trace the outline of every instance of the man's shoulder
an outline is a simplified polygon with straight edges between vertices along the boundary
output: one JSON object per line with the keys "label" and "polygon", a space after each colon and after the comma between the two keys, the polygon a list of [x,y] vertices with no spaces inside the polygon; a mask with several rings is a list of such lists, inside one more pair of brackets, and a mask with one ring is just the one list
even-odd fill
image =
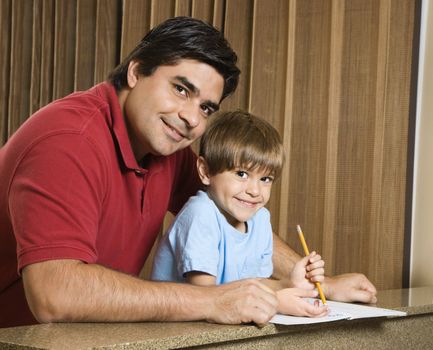
{"label": "man's shoulder", "polygon": [[[103,84],[99,84],[86,91],[80,91],[74,92],[64,97],[54,101],[36,112],[32,117],[44,119],[45,122],[50,122],[66,128],[81,128],[87,124],[91,118],[102,115],[105,116],[110,113],[110,102],[109,95],[103,92],[108,88]],[[101,118],[100,122],[107,122],[106,118]]]}
{"label": "man's shoulder", "polygon": [[[109,117],[105,100],[98,92],[98,86],[83,92],[76,92],[55,101],[40,109],[24,122],[10,138],[3,148],[5,156],[21,159],[25,155],[34,150],[46,150],[46,152],[65,146],[69,144],[73,145],[82,144],[81,141],[88,143],[91,147],[99,149],[103,148],[109,150],[112,145],[112,138],[108,121]],[[71,153],[77,147],[71,147],[70,149]]]}
{"label": "man's shoulder", "polygon": [[106,138],[110,134],[109,130],[112,124],[112,117],[110,109],[110,102],[107,98],[107,94],[102,93],[106,88],[103,84],[99,84],[88,90],[75,92],[63,98],[54,101],[41,109],[31,116],[21,128],[23,132],[29,132],[39,136],[40,139],[48,137],[53,137],[57,135],[75,134],[94,139]]}

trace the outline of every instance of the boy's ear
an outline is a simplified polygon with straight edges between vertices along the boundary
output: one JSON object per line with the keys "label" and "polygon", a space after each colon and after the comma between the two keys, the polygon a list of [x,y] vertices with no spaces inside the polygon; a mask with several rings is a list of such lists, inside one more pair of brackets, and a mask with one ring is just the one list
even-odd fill
{"label": "boy's ear", "polygon": [[199,157],[197,160],[197,168],[199,176],[203,184],[207,186],[210,184],[208,168],[207,164],[204,158],[203,157]]}
{"label": "boy's ear", "polygon": [[138,80],[138,77],[137,68],[139,64],[140,63],[133,60],[129,62],[127,73],[127,78],[128,86],[131,88],[135,87],[136,84]]}

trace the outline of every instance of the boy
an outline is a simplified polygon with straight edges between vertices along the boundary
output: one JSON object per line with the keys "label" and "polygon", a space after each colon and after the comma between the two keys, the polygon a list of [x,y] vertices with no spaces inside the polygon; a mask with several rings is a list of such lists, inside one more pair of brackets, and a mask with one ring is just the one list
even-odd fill
{"label": "boy", "polygon": [[[163,239],[156,254],[152,274],[152,280],[186,282],[198,285],[210,285],[221,284],[247,278],[257,278],[268,279],[272,274],[272,230],[269,211],[264,207],[269,199],[273,181],[280,174],[284,159],[283,145],[277,131],[264,120],[245,112],[237,111],[222,114],[214,121],[202,137],[200,145],[200,156],[197,162],[198,173],[207,192],[200,191],[188,201]],[[300,298],[304,296],[315,296],[311,282],[323,281],[324,263],[319,255],[313,253],[297,263],[289,277],[283,283],[270,280],[260,280],[273,289],[278,290],[277,296],[279,303],[278,312],[300,316],[321,316],[327,314],[327,307],[309,304]],[[309,289],[289,288],[284,287],[303,287]]]}

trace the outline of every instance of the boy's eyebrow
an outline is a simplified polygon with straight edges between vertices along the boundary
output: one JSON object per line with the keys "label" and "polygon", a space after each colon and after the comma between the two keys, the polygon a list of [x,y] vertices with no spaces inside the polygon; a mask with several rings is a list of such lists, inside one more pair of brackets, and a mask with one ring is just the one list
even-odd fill
{"label": "boy's eyebrow", "polygon": [[[189,81],[187,77],[181,76],[175,76],[175,79],[182,83],[184,85],[196,96],[200,94],[200,89],[196,87],[193,83]],[[210,100],[206,100],[205,102],[204,100],[204,104],[209,107],[215,112],[219,110],[219,103]]]}

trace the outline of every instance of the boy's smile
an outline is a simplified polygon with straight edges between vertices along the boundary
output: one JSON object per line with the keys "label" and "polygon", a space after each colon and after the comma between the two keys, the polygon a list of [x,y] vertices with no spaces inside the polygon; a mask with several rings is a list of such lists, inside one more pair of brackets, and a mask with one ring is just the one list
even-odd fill
{"label": "boy's smile", "polygon": [[[242,232],[246,232],[245,222],[249,220],[258,210],[266,205],[269,200],[272,186],[273,178],[268,171],[258,170],[244,170],[239,168],[231,170],[226,170],[218,174],[203,176],[203,172],[199,170],[203,184],[207,185],[207,193],[221,211],[231,225]],[[200,157],[199,162],[205,161]]]}

